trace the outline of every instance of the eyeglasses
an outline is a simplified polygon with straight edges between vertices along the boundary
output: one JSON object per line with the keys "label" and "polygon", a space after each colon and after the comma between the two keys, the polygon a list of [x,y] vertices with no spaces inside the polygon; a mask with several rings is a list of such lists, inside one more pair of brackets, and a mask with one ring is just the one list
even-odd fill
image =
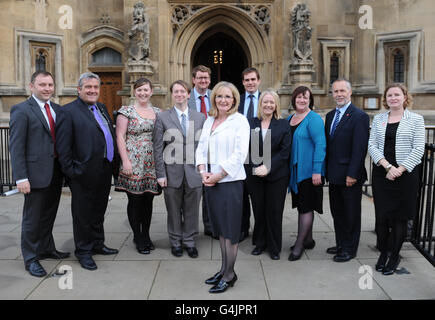
{"label": "eyeglasses", "polygon": [[209,77],[195,77],[196,80],[200,80],[200,81],[204,80],[208,80],[211,78]]}
{"label": "eyeglasses", "polygon": [[220,100],[224,99],[227,100],[231,100],[235,98],[233,97],[228,95],[224,96],[222,95],[218,95],[217,94],[216,99],[220,99]]}

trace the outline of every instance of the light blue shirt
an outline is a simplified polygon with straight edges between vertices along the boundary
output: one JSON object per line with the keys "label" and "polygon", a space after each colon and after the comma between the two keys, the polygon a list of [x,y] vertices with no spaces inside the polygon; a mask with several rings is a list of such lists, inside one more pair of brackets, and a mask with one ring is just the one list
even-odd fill
{"label": "light blue shirt", "polygon": [[[201,100],[200,98],[201,94],[198,93],[195,87],[193,90],[196,106],[197,111],[200,112],[201,112]],[[206,109],[207,113],[208,113],[210,109],[209,100],[210,97],[207,96],[207,91],[206,94],[203,95],[204,96],[205,106],[206,104]]]}
{"label": "light blue shirt", "polygon": [[[254,93],[253,94],[253,107],[254,105],[253,116],[255,118],[257,118],[257,113],[259,98],[259,92],[258,90]],[[251,93],[245,92],[245,93],[244,112],[243,113],[246,118],[251,98],[248,96],[252,94]]]}
{"label": "light blue shirt", "polygon": [[[336,106],[336,110],[339,109],[340,111],[340,113],[338,123],[340,122],[348,107],[350,106],[351,102],[350,100],[348,103],[340,108],[337,108]],[[337,115],[337,113],[335,113],[333,118],[332,121],[330,129],[330,134],[332,129],[335,119]]]}

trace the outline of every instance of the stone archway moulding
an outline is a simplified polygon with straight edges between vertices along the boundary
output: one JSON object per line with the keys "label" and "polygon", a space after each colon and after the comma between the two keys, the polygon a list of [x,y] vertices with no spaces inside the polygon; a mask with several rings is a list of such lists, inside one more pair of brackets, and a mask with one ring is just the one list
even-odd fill
{"label": "stone archway moulding", "polygon": [[[99,50],[103,48],[108,47],[117,51],[122,54],[122,61],[124,61],[124,54],[125,50],[124,39],[124,32],[116,28],[109,26],[100,26],[90,30],[84,34],[83,33],[81,44],[80,68],[80,72],[82,73],[88,70],[91,62],[92,54]],[[104,67],[110,69],[105,71],[120,71],[124,70],[124,66],[117,66],[112,68],[110,67]]]}
{"label": "stone archway moulding", "polygon": [[179,79],[191,79],[191,55],[195,44],[202,34],[214,26],[218,26],[226,25],[239,33],[246,44],[248,48],[247,56],[252,66],[258,69],[262,78],[262,83],[267,84],[273,83],[273,65],[271,47],[267,36],[263,30],[257,25],[252,20],[248,15],[241,10],[229,6],[219,5],[205,8],[187,20],[174,36],[171,46],[170,53],[170,73],[169,82]]}

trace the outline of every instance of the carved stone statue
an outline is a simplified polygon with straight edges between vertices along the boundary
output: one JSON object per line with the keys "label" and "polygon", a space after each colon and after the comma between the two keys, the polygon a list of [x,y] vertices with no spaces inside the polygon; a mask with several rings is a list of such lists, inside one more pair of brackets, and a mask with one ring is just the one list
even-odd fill
{"label": "carved stone statue", "polygon": [[138,2],[134,5],[133,18],[133,23],[132,28],[128,31],[128,35],[130,40],[129,55],[131,60],[136,61],[145,61],[149,57],[150,53],[149,39],[150,33],[149,24],[149,20],[145,11],[146,10],[145,6],[142,2]]}
{"label": "carved stone statue", "polygon": [[301,62],[305,62],[312,61],[312,44],[311,46],[312,29],[309,25],[309,20],[311,13],[306,6],[306,4],[297,4],[293,11],[292,10],[291,22],[293,37],[293,57],[296,63]]}

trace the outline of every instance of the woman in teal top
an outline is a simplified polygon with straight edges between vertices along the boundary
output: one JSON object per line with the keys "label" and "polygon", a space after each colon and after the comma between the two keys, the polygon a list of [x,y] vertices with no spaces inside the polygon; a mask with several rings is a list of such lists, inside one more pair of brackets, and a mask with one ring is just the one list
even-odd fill
{"label": "woman in teal top", "polygon": [[288,118],[292,130],[293,138],[290,162],[290,172],[289,193],[291,190],[293,208],[297,206],[298,212],[298,234],[296,242],[291,248],[290,261],[294,261],[300,259],[305,249],[311,249],[315,247],[315,242],[312,237],[312,229],[314,217],[314,212],[323,213],[322,207],[323,199],[323,178],[325,174],[325,165],[326,143],[324,124],[320,116],[312,110],[314,100],[311,92],[308,87],[300,86],[293,91],[292,100],[292,105],[296,112]]}

